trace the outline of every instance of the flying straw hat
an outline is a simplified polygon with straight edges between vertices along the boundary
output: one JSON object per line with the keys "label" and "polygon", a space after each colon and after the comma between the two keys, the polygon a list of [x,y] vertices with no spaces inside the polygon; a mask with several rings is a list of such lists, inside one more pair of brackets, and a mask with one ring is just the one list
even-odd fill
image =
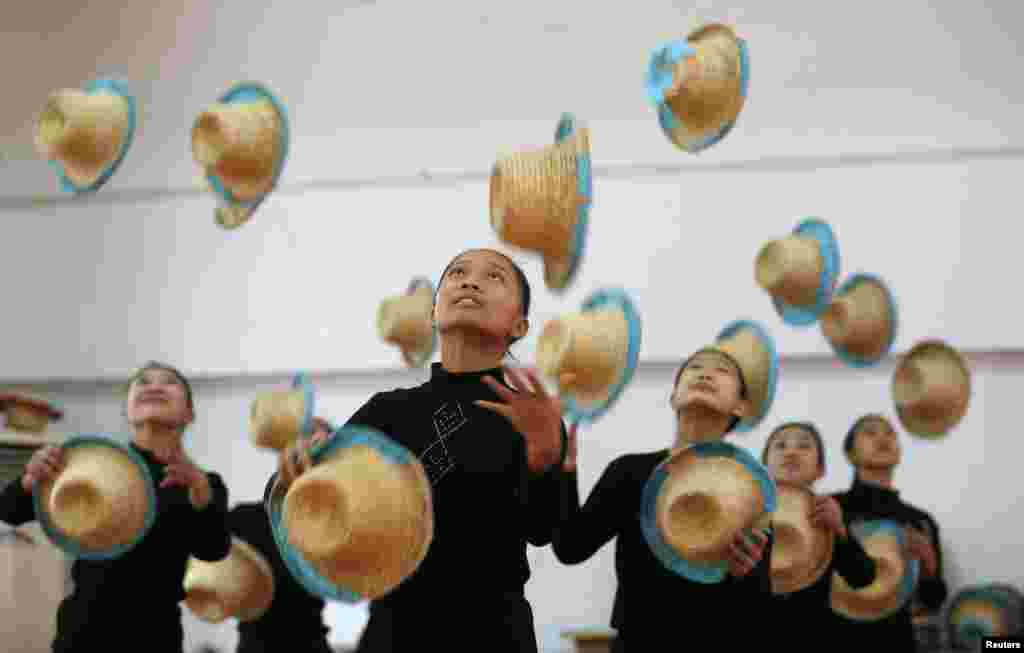
{"label": "flying straw hat", "polygon": [[856,590],[852,589],[838,572],[833,573],[831,592],[831,606],[834,611],[850,620],[867,622],[880,620],[897,612],[910,600],[916,588],[919,576],[919,561],[910,559],[905,550],[905,528],[898,523],[889,520],[858,521],[850,526],[851,533],[861,544],[867,554],[874,559],[876,567],[876,578],[869,586]]}
{"label": "flying straw hat", "polygon": [[61,89],[51,94],[37,120],[35,128],[35,145],[40,156],[50,162],[57,173],[63,190],[76,193],[91,193],[103,186],[119,167],[133,141],[136,124],[136,102],[123,80],[99,79],[88,83],[83,89]]}
{"label": "flying straw hat", "polygon": [[654,555],[672,572],[694,581],[709,584],[721,582],[727,574],[727,549],[740,532],[753,528],[767,528],[777,504],[776,487],[766,468],[746,451],[722,440],[694,445],[675,451],[657,467],[645,486],[641,507],[641,526],[646,540]]}
{"label": "flying straw hat", "polygon": [[611,649],[611,643],[616,639],[617,631],[613,629],[603,628],[589,628],[587,629],[568,630],[562,632],[562,637],[573,641],[574,645],[574,649],[576,653],[608,653]]}
{"label": "flying straw hat", "polygon": [[762,325],[748,320],[741,320],[728,324],[716,338],[716,344],[711,348],[727,353],[740,367],[752,409],[751,414],[741,420],[735,429],[740,432],[750,431],[758,425],[769,412],[775,397],[779,371],[779,359],[776,349],[774,339]]}
{"label": "flying straw hat", "polygon": [[272,391],[259,394],[252,404],[250,412],[250,432],[253,444],[258,447],[278,451],[282,451],[302,437],[308,436],[312,434],[315,400],[315,391],[307,376],[303,373],[298,373],[293,379],[291,389],[286,391]]}
{"label": "flying straw hat", "polygon": [[593,201],[589,129],[577,126],[573,114],[564,114],[556,127],[555,144],[539,150],[520,152],[500,160],[493,167],[490,182],[490,219],[492,227],[502,241],[519,248],[540,253],[544,260],[545,282],[549,290],[560,291],[566,289],[576,275],[584,249],[590,211]]}
{"label": "flying straw hat", "polygon": [[212,190],[218,195],[221,205],[215,213],[217,224],[228,229],[236,228],[247,222],[278,182],[288,154],[289,144],[288,117],[283,105],[268,89],[256,83],[240,83],[232,87],[214,104],[201,113],[193,124],[191,135],[193,158],[204,170]]}
{"label": "flying straw hat", "polygon": [[974,585],[962,589],[953,596],[946,605],[944,619],[950,644],[958,650],[979,650],[982,639],[986,637],[1006,637],[1019,635],[1023,626],[1021,610],[1022,606],[1020,596],[1016,591],[1008,592],[999,586],[987,585]]}
{"label": "flying straw hat", "polygon": [[155,484],[145,461],[128,446],[104,435],[81,435],[70,438],[62,444],[64,464],[60,472],[47,482],[37,483],[33,493],[36,518],[52,542],[74,557],[93,560],[118,558],[132,549],[142,540],[152,527],[156,514]]}
{"label": "flying straw hat", "polygon": [[772,519],[774,537],[771,558],[771,573],[772,589],[775,594],[790,594],[812,585],[827,571],[833,556],[834,537],[827,529],[813,525],[810,518],[815,496],[811,491],[801,486],[779,483],[777,487],[778,505]]}
{"label": "flying straw hat", "polygon": [[821,220],[808,219],[801,222],[789,236],[765,244],[758,254],[755,264],[755,277],[758,284],[771,295],[774,307],[785,323],[794,326],[806,326],[814,323],[831,302],[833,291],[836,285],[840,268],[840,259],[838,243],[830,226]]}
{"label": "flying straw hat", "polygon": [[[629,296],[621,289],[601,289],[591,294],[584,303],[580,312],[568,313],[548,322],[540,335],[537,346],[538,367],[545,376],[559,379],[564,411],[575,421],[594,421],[607,412],[632,380],[638,362],[642,329],[640,316]],[[561,386],[561,376],[568,373],[575,377],[569,386]]]}
{"label": "flying straw hat", "polygon": [[224,559],[214,562],[206,562],[193,557],[189,559],[183,586],[186,595],[185,602],[190,611],[202,620],[211,623],[219,623],[228,618],[236,618],[242,622],[258,619],[268,610],[274,598],[275,584],[271,565],[261,553],[240,538],[232,537],[230,554]]}
{"label": "flying straw hat", "polygon": [[399,347],[405,364],[411,368],[423,367],[435,353],[437,345],[437,337],[432,318],[434,295],[434,285],[426,278],[417,278],[412,281],[403,295],[385,298],[380,304],[377,313],[377,328],[379,337],[387,343]]}
{"label": "flying straw hat", "polygon": [[351,603],[381,598],[416,571],[428,551],[434,532],[433,502],[430,485],[421,462],[407,450],[383,434],[368,428],[347,426],[336,431],[327,442],[312,452],[313,466],[303,473],[285,490],[277,483],[267,497],[268,510],[277,546],[291,574],[308,592],[325,599]]}
{"label": "flying straw hat", "polygon": [[734,127],[747,96],[750,72],[749,54],[746,42],[738,37],[730,27],[720,24],[709,24],[694,31],[685,39],[668,42],[653,50],[647,72],[646,85],[649,100],[657,111],[659,123],[666,136],[679,148],[690,153],[698,153],[721,141]]}
{"label": "flying straw hat", "polygon": [[891,350],[897,334],[897,307],[889,288],[880,278],[871,275],[857,274],[846,280],[833,296],[832,302],[819,318],[822,333],[835,353],[845,364],[855,367],[867,367],[875,365]]}
{"label": "flying straw hat", "polygon": [[918,343],[900,359],[892,378],[892,395],[901,424],[910,433],[919,437],[936,438],[945,435],[962,420],[967,410],[971,393],[971,373],[964,359],[956,350],[945,343],[937,340],[927,340]]}
{"label": "flying straw hat", "polygon": [[63,411],[50,402],[18,392],[0,392],[0,411],[5,414],[7,427],[20,433],[43,435],[47,430],[50,422],[62,419]]}

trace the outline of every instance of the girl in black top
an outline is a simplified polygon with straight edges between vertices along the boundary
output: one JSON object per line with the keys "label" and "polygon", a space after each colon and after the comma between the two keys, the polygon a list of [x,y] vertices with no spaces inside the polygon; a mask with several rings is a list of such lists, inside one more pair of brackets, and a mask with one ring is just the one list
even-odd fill
{"label": "girl in black top", "polygon": [[[76,560],[72,566],[73,592],[61,603],[57,616],[53,653],[89,653],[95,650],[143,650],[149,653],[183,653],[183,631],[179,604],[184,598],[183,581],[189,556],[210,562],[225,559],[231,547],[227,524],[228,491],[219,475],[200,470],[186,455],[182,442],[184,432],[194,419],[193,397],[187,379],[172,367],[150,362],[131,378],[125,412],[134,434],[130,447],[144,459],[157,486],[157,516],[153,527],[139,543],[123,556],[110,560]],[[0,520],[16,526],[34,520],[32,487],[58,474],[63,458],[61,447],[49,446],[35,452],[20,480],[10,483],[0,494]],[[141,633],[127,634],[126,627],[142,627]]]}
{"label": "girl in black top", "polygon": [[[742,644],[763,642],[762,616],[772,601],[768,561],[771,547],[771,533],[753,532],[754,544],[750,545],[741,533],[731,547],[730,573],[721,584],[702,584],[673,574],[654,556],[641,531],[640,513],[643,489],[657,466],[669,456],[670,450],[624,455],[610,462],[581,509],[576,472],[576,424],[569,433],[569,451],[564,466],[566,477],[562,521],[554,535],[553,550],[563,564],[577,564],[587,560],[611,539],[616,539],[616,574],[618,582],[611,623],[618,633],[612,651],[638,653],[687,646],[704,649],[704,643],[685,644],[675,639],[685,632],[698,639],[705,637],[721,644],[724,650],[744,650]],[[750,409],[741,367],[726,353],[711,348],[700,350],[683,363],[676,377],[670,403],[679,420],[675,447],[724,438]]]}
{"label": "girl in black top", "polygon": [[[547,546],[558,515],[561,468],[566,438],[558,398],[549,397],[535,376],[501,368],[509,346],[527,333],[530,290],[525,275],[507,256],[492,250],[471,250],[458,255],[443,272],[435,300],[434,318],[441,342],[441,362],[433,364],[429,381],[417,387],[377,393],[347,423],[379,429],[419,457],[433,489],[434,539],[418,570],[388,595],[370,603],[370,620],[361,638],[359,652],[407,653],[431,647],[480,649],[502,653],[532,653],[537,651],[532,612],[523,589],[530,574],[525,545]],[[283,482],[302,470],[307,443],[301,442],[285,456]]]}
{"label": "girl in black top", "polygon": [[[902,501],[898,492],[893,487],[893,473],[901,458],[900,445],[895,431],[886,417],[869,413],[856,421],[844,440],[844,452],[855,469],[854,483],[849,491],[834,494],[850,524],[855,520],[890,519],[907,526],[908,554],[920,562],[921,575],[914,600],[919,601],[926,611],[939,611],[946,599],[948,590],[942,574],[942,561],[938,527],[934,519],[926,512]],[[899,611],[886,618],[872,622],[855,622],[835,614],[836,621],[840,624],[843,641],[866,650],[871,647],[881,650],[913,652],[917,649],[912,620],[912,600]]]}
{"label": "girl in black top", "polygon": [[[778,624],[797,623],[815,624],[814,630],[825,630],[825,625],[833,622],[830,598],[833,573],[837,571],[852,588],[859,589],[871,584],[876,576],[875,563],[867,554],[856,538],[850,536],[843,512],[835,498],[824,495],[816,497],[811,522],[832,532],[835,541],[831,563],[819,579],[810,586],[789,594],[776,594]],[[762,459],[776,482],[809,488],[825,474],[825,451],[820,434],[813,424],[806,422],[790,422],[778,426],[770,435],[763,450]],[[821,650],[822,635],[808,633],[807,639],[792,638],[787,640],[786,649]]]}

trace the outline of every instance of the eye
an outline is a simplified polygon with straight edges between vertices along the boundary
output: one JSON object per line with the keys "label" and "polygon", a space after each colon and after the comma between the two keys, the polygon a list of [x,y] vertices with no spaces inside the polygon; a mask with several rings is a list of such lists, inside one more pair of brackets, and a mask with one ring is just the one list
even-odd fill
{"label": "eye", "polygon": [[490,278],[495,279],[500,281],[504,279],[503,275],[502,275],[498,272],[492,271],[490,274]]}
{"label": "eye", "polygon": [[463,269],[461,266],[457,266],[452,268],[449,272],[449,276],[455,276],[462,273]]}

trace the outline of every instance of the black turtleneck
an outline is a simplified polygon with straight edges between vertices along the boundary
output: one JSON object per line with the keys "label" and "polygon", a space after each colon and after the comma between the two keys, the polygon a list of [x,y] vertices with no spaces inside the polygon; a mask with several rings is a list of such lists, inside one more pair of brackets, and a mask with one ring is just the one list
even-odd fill
{"label": "black turtleneck", "polygon": [[[180,602],[184,599],[183,581],[188,557],[193,556],[204,561],[216,561],[226,557],[231,547],[227,521],[228,491],[218,473],[207,473],[213,494],[210,504],[201,511],[194,510],[189,500],[187,488],[177,487],[159,488],[164,476],[164,466],[150,452],[131,443],[132,448],[145,460],[157,487],[157,517],[151,530],[133,549],[115,560],[75,560],[72,567],[73,592],[61,603],[57,616],[54,653],[84,653],[114,648],[124,636],[126,623],[141,625],[144,633],[137,646],[149,653],[182,653],[183,645]],[[35,520],[32,495],[25,492],[19,478],[8,484],[0,494],[0,520],[15,526]]]}
{"label": "black turtleneck", "polygon": [[769,570],[769,563],[774,536],[770,534],[762,559],[748,575],[740,579],[729,575],[719,584],[703,584],[680,577],[669,571],[653,554],[641,530],[640,515],[643,490],[658,464],[668,456],[668,449],[655,452],[623,455],[611,462],[595,485],[581,509],[576,474],[566,474],[562,521],[554,536],[553,550],[563,564],[578,564],[590,558],[610,540],[616,539],[615,562],[617,582],[611,624],[619,634],[614,650],[630,653],[662,650],[673,636],[668,632],[678,624],[690,624],[696,638],[705,637],[720,644],[723,650],[746,650],[746,646],[764,645],[767,627],[775,627],[765,619],[773,606]]}
{"label": "black turtleneck", "polygon": [[902,524],[916,527],[927,533],[936,552],[937,572],[935,578],[926,578],[921,575],[915,598],[894,615],[875,622],[854,622],[834,614],[841,630],[843,641],[856,642],[858,646],[871,647],[894,651],[916,651],[916,645],[912,621],[912,608],[918,601],[925,611],[934,612],[941,608],[947,596],[947,587],[942,575],[942,556],[938,525],[927,512],[902,501],[898,491],[862,481],[856,477],[849,491],[834,494],[842,508],[847,523],[862,520],[889,519]]}
{"label": "black turtleneck", "polygon": [[[435,536],[424,560],[415,573],[385,597],[371,603],[371,617],[358,650],[403,652],[443,643],[445,648],[490,646],[491,651],[536,651],[531,612],[524,596],[524,586],[530,576],[525,545],[546,546],[558,519],[561,463],[540,476],[528,472],[526,441],[503,416],[475,405],[474,400],[502,401],[481,379],[488,375],[504,384],[501,368],[471,373],[450,373],[434,362],[430,380],[420,386],[377,393],[346,422],[378,429],[411,451],[421,460],[432,486]],[[565,451],[565,432],[563,424],[563,458]]]}

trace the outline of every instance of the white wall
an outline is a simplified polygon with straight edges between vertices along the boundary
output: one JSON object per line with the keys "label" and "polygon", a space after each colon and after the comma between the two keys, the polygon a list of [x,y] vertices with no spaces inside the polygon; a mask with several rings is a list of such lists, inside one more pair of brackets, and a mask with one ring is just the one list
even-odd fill
{"label": "white wall", "polygon": [[[1024,356],[972,356],[974,392],[967,417],[945,441],[924,442],[903,434],[904,458],[895,480],[905,499],[933,513],[941,528],[945,570],[952,589],[973,582],[1000,581],[1024,586],[1024,575],[1016,559],[1024,538],[1019,526],[1024,520],[1024,503],[1016,480],[1021,447],[1014,431],[1018,390],[1024,375]],[[829,492],[849,486],[851,475],[840,445],[848,427],[860,414],[874,410],[893,415],[889,393],[892,363],[859,372],[840,367],[834,360],[786,360],[777,401],[761,428],[734,441],[758,454],[771,427],[789,419],[811,419],[819,425],[828,445],[828,472],[817,488]],[[200,381],[195,385],[198,419],[189,438],[190,451],[202,466],[221,472],[230,488],[231,502],[257,500],[274,465],[273,457],[249,445],[247,427],[249,403],[258,392],[286,385],[287,377]],[[607,624],[614,590],[613,546],[607,546],[588,562],[574,567],[562,566],[548,549],[529,549],[533,577],[527,586],[544,649],[558,651],[561,628]],[[581,492],[584,498],[606,465],[619,454],[663,448],[674,433],[667,398],[675,366],[653,364],[642,367],[621,403],[605,419],[580,435]],[[421,383],[424,371],[398,374],[353,374],[313,376],[318,388],[318,413],[336,421],[343,421],[376,391]],[[123,430],[119,401],[107,385],[64,383],[43,388],[50,398],[64,403],[69,415],[61,430]],[[354,643],[366,620],[365,607],[333,605],[327,610],[333,642]],[[208,641],[227,646],[236,641],[232,625],[209,626],[187,618],[188,645]],[[680,354],[703,344],[691,342]]]}

